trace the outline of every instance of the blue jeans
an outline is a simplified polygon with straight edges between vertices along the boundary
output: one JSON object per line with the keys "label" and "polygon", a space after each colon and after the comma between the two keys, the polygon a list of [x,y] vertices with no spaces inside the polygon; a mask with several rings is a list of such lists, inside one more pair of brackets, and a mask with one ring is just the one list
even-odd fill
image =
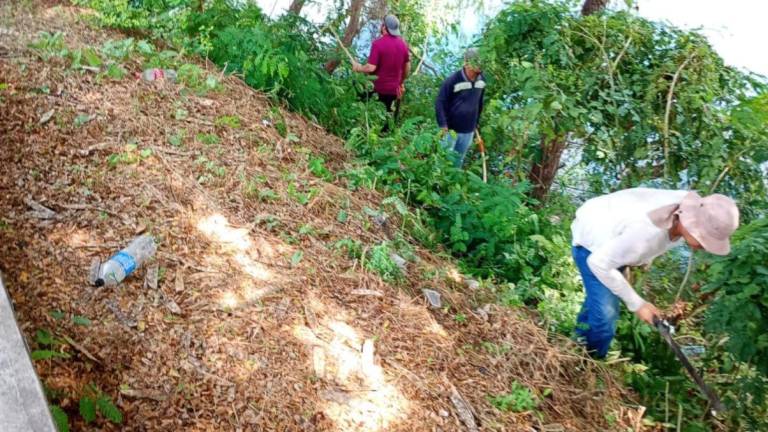
{"label": "blue jeans", "polygon": [[619,298],[608,289],[592,272],[587,264],[587,259],[591,253],[588,249],[580,246],[573,246],[572,251],[574,260],[581,274],[584,284],[586,297],[577,318],[576,334],[578,339],[585,344],[588,350],[597,358],[604,358],[607,353],[615,332],[620,309]]}
{"label": "blue jeans", "polygon": [[472,143],[474,132],[464,133],[456,133],[455,137],[452,135],[456,132],[450,131],[443,136],[442,145],[445,149],[452,149],[455,153],[454,166],[459,168],[463,165],[464,159],[469,148]]}

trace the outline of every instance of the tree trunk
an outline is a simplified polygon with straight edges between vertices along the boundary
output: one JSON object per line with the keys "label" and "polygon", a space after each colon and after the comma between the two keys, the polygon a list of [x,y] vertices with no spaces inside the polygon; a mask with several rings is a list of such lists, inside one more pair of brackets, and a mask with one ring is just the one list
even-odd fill
{"label": "tree trunk", "polygon": [[583,4],[581,12],[582,16],[587,16],[602,11],[606,7],[610,0],[585,0]]}
{"label": "tree trunk", "polygon": [[[349,46],[360,31],[360,19],[361,13],[365,0],[353,0],[348,11],[349,21],[341,41],[344,46]],[[337,68],[340,63],[340,59],[334,59],[327,62],[324,69],[330,74]]]}
{"label": "tree trunk", "polygon": [[562,153],[566,147],[566,141],[564,137],[555,137],[551,139],[542,138],[541,143],[541,155],[539,159],[532,164],[528,177],[533,187],[530,196],[542,203],[546,198],[557,173]]}
{"label": "tree trunk", "polygon": [[291,3],[288,12],[297,15],[299,15],[306,1],[307,0],[293,0]]}

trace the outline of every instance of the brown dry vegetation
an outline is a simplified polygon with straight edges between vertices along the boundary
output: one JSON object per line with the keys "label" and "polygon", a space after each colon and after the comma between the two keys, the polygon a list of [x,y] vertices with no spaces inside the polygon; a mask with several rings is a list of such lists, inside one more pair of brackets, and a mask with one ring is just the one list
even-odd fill
{"label": "brown dry vegetation", "polygon": [[[390,284],[329,245],[349,237],[369,248],[393,236],[394,217],[383,228],[362,210],[380,207],[382,195],[370,190],[349,191],[345,180],[323,181],[306,169],[310,155],[323,155],[333,172],[354,164],[340,140],[295,114],[271,106],[267,98],[232,77],[222,77],[223,89],[198,96],[176,83],[137,81],[132,74],[142,69],[138,59],[123,63],[131,75],[119,81],[99,80],[93,72],[72,70],[68,60],[58,57],[43,61],[28,45],[40,31],[63,31],[67,47],[99,46],[105,40],[125,37],[87,24],[85,12],[71,7],[0,5],[0,83],[7,84],[0,97],[0,264],[21,325],[33,350],[35,330],[45,328],[74,341],[60,348],[74,357],[36,362],[41,380],[69,414],[75,430],[282,430],[399,431],[466,430],[451,396],[454,387],[471,406],[481,430],[564,430],[575,431],[640,428],[637,408],[620,402],[628,396],[606,371],[573,348],[568,341],[546,334],[525,311],[494,306],[490,288],[471,290],[460,281],[450,261],[418,248],[402,283]],[[158,237],[160,279],[155,289],[142,268],[115,289],[96,289],[86,282],[91,260],[106,257],[144,230]],[[90,382],[112,397],[126,417],[122,427],[100,421],[86,427],[77,415],[77,398]],[[486,397],[506,393],[515,380],[528,385],[542,400],[539,413],[504,413],[494,408]],[[420,294],[422,287],[441,291],[445,307],[430,311]],[[275,191],[275,201],[259,201],[248,181],[263,175],[256,187]],[[272,125],[281,117],[298,141],[283,139]],[[291,183],[298,193],[313,191],[308,203],[302,205],[288,193]],[[240,128],[215,124],[224,115],[239,117]],[[136,160],[109,165],[109,155],[127,153]],[[33,201],[56,212],[53,216],[30,212]],[[75,314],[90,318],[90,326],[75,326],[69,318]],[[217,134],[220,143],[203,144],[197,134]],[[169,146],[169,137],[186,130],[181,146]],[[336,219],[341,208],[351,216],[344,224]],[[48,312],[62,310],[67,317],[56,321]],[[40,118],[53,109],[53,116],[41,125]],[[78,115],[93,117],[78,127]],[[298,250],[304,257],[297,263],[290,260]],[[186,110],[186,118],[177,119],[177,110]]]}

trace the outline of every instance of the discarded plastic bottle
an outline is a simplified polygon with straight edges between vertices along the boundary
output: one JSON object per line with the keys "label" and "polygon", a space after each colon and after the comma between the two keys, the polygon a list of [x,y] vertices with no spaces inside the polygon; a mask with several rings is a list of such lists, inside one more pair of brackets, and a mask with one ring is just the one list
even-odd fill
{"label": "discarded plastic bottle", "polygon": [[150,235],[146,234],[136,238],[125,248],[117,253],[101,266],[98,277],[95,282],[95,286],[114,286],[118,284],[150,258],[156,253],[156,246],[154,238]]}
{"label": "discarded plastic bottle", "polygon": [[175,70],[167,69],[151,68],[143,71],[141,75],[142,79],[146,81],[152,81],[165,79],[169,81],[173,82],[177,79],[177,74]]}

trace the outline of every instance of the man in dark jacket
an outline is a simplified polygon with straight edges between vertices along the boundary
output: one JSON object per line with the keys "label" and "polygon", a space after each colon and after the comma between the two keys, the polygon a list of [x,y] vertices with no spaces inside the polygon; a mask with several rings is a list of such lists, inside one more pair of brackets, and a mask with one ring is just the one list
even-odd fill
{"label": "man in dark jacket", "polygon": [[465,52],[463,68],[450,76],[442,83],[435,105],[437,122],[445,135],[443,142],[444,147],[452,149],[456,154],[455,166],[461,167],[468,149],[471,144],[479,123],[479,118],[483,108],[483,97],[485,85],[485,81],[480,68],[477,48],[471,48]]}

